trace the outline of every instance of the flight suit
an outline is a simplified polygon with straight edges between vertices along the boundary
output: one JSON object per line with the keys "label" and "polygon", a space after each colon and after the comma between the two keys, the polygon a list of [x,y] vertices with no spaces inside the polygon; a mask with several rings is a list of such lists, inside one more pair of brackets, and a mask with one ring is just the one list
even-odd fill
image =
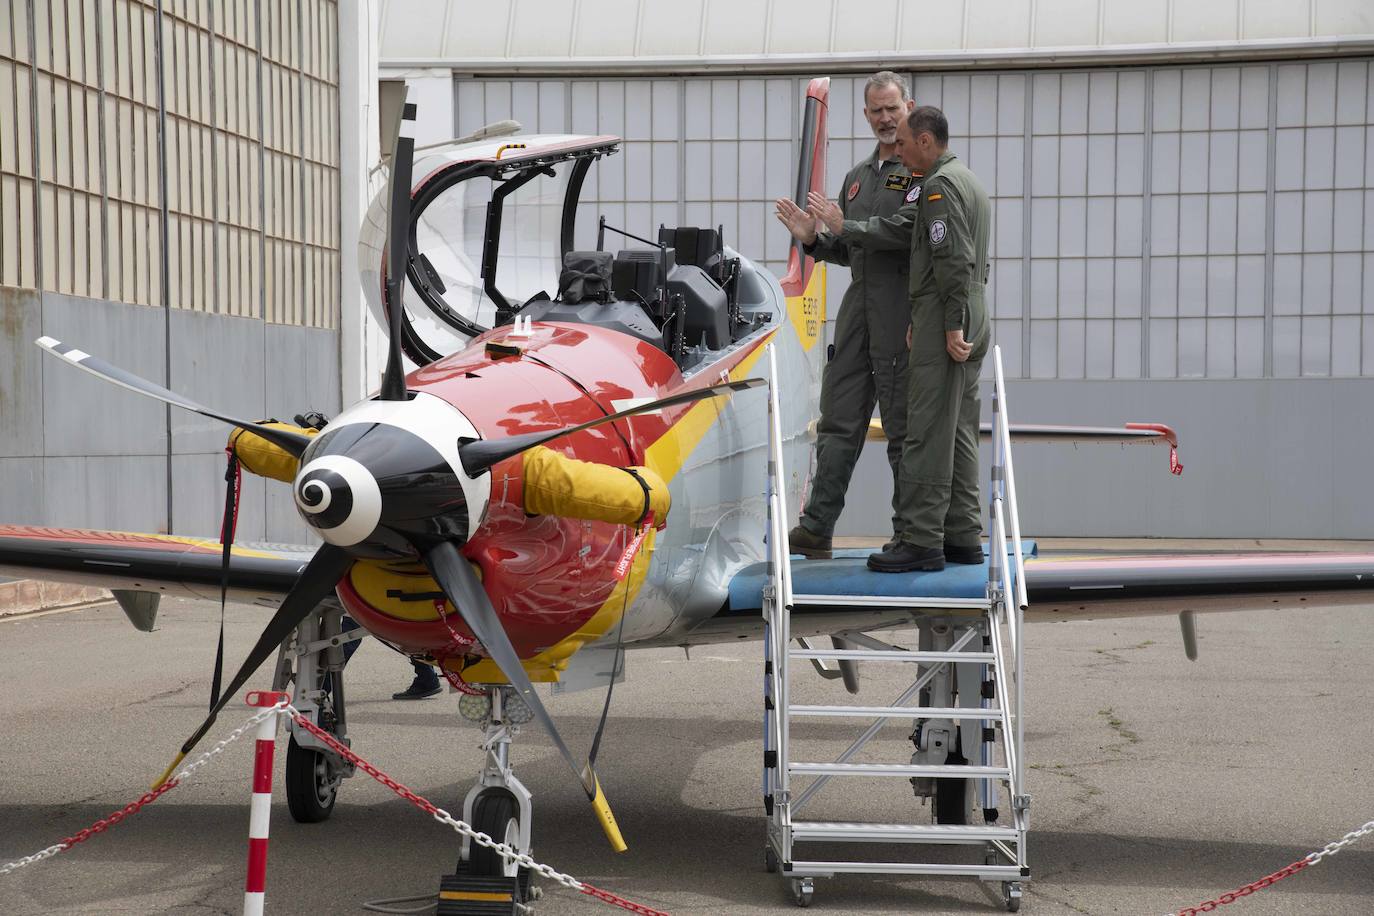
{"label": "flight suit", "polygon": [[[925,175],[919,201],[888,218],[846,223],[839,239],[870,251],[898,249],[904,242],[910,246],[909,290],[912,326],[906,435],[899,470],[901,540],[918,547],[973,546],[980,544],[981,530],[978,478],[979,376],[991,337],[985,302],[991,210],[987,195],[978,179],[952,153],[945,152]],[[965,363],[954,362],[945,349],[945,331],[962,329],[973,350]]]}
{"label": "flight suit", "polygon": [[[893,525],[898,531],[898,471],[905,431],[908,356],[904,341],[909,319],[906,288],[909,260],[902,251],[869,251],[849,246],[836,236],[822,232],[806,251],[818,260],[849,266],[852,280],[843,297],[835,328],[834,351],[823,372],[816,449],[816,466],[802,518],[803,526],[814,534],[829,537],[844,506],[846,491],[864,444],[876,402],[888,437],[887,454],[894,478]],[[920,182],[896,159],[879,163],[876,150],[847,173],[838,201],[846,219],[864,220],[894,215]]]}

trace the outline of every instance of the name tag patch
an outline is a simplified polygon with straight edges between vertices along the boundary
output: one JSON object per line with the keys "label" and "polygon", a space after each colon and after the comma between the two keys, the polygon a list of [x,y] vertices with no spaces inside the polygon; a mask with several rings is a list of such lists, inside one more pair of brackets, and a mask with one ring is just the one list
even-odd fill
{"label": "name tag patch", "polygon": [[930,223],[929,232],[930,241],[934,245],[938,245],[946,238],[946,226],[944,220],[938,219]]}
{"label": "name tag patch", "polygon": [[886,176],[885,189],[905,191],[909,188],[912,180],[911,176],[898,173],[893,173]]}

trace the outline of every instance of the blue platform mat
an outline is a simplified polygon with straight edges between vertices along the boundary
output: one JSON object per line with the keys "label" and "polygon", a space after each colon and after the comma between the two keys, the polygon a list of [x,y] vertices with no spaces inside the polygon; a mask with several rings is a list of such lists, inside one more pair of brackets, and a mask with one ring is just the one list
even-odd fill
{"label": "blue platform mat", "polygon": [[[792,591],[794,595],[860,596],[908,598],[982,599],[985,595],[988,579],[988,564],[948,564],[944,570],[936,572],[876,573],[867,568],[866,562],[873,549],[836,550],[832,560],[806,559],[795,555],[791,557]],[[728,613],[757,612],[761,609],[762,591],[768,579],[766,561],[743,568],[732,580],[729,587]],[[1037,547],[1034,541],[1022,541],[1023,557],[1036,556]]]}

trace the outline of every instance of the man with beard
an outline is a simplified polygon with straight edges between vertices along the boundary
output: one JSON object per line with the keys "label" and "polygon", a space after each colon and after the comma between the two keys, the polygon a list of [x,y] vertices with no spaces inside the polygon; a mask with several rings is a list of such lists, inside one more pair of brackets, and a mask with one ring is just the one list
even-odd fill
{"label": "man with beard", "polygon": [[896,541],[868,558],[868,568],[881,572],[942,569],[946,562],[982,563],[978,474],[979,375],[990,337],[985,300],[991,209],[987,195],[977,177],[948,150],[948,123],[941,110],[927,106],[915,109],[899,130],[897,146],[905,164],[926,175],[916,201],[893,216],[859,222],[845,219],[841,209],[819,195],[809,195],[810,213],[843,243],[870,251],[907,250],[910,257],[911,328],[907,335],[911,363],[905,443],[900,464],[900,533]]}
{"label": "man with beard", "polygon": [[[777,216],[816,259],[850,267],[852,280],[844,295],[835,328],[833,351],[823,371],[816,449],[816,468],[800,523],[788,534],[792,551],[814,559],[831,557],[833,528],[844,506],[845,494],[864,443],[874,407],[877,403],[888,438],[888,458],[893,474],[893,543],[900,541],[898,469],[905,430],[908,356],[904,341],[910,317],[907,295],[908,257],[904,250],[864,250],[829,234],[817,238],[814,219],[788,199],[777,200]],[[904,78],[889,70],[871,76],[863,88],[864,114],[878,142],[874,152],[854,166],[845,177],[839,198],[843,218],[860,221],[891,216],[919,192],[920,180],[901,162],[895,147],[898,128],[915,106]]]}

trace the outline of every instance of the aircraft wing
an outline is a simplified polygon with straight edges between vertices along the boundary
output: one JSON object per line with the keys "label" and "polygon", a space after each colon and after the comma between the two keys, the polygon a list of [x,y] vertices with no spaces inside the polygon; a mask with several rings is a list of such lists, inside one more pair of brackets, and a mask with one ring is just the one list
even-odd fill
{"label": "aircraft wing", "polygon": [[[1029,605],[1027,621],[1076,620],[1176,614],[1185,610],[1205,612],[1363,605],[1374,608],[1374,552],[1325,552],[1277,553],[1239,551],[1203,553],[1054,554],[1030,556],[1024,561]],[[950,566],[938,573],[880,574],[866,570],[867,550],[842,550],[831,560],[792,559],[793,593],[797,604],[791,620],[797,636],[817,636],[849,629],[874,629],[908,624],[920,600],[899,601],[914,595],[944,599],[981,598],[987,582],[987,566]],[[741,570],[731,582],[727,604],[717,615],[692,631],[687,641],[705,643],[730,640],[761,631],[760,603],[767,570],[762,562]],[[805,595],[824,595],[826,604],[805,602]],[[892,603],[866,602],[863,598],[880,598]]]}
{"label": "aircraft wing", "polygon": [[[76,529],[0,525],[0,576],[22,577],[184,597],[218,599],[221,579],[222,549],[217,540],[168,535]],[[229,600],[275,608],[289,591],[316,548],[309,546],[234,544],[229,571]]]}

